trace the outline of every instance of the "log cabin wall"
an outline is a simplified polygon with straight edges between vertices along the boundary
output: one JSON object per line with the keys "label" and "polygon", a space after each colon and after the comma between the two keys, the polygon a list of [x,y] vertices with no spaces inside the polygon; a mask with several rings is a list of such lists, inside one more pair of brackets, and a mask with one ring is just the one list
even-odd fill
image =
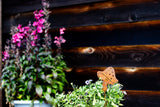
{"label": "log cabin wall", "polygon": [[[124,85],[123,89],[127,91],[128,95],[125,97],[124,106],[129,107],[159,107],[160,105],[160,36],[160,0],[66,0],[50,0],[50,8],[51,14],[49,20],[51,22],[51,26],[50,33],[54,36],[57,34],[58,28],[65,27],[66,31],[64,38],[68,41],[63,46],[63,54],[68,66],[70,67],[70,71],[66,73],[67,78],[69,81],[79,85],[84,85],[85,80],[90,79],[97,80],[96,72],[100,70],[104,70],[107,66],[112,66],[115,68],[117,77],[120,83]],[[3,35],[2,37],[3,41],[10,37],[9,35],[11,25],[18,25],[20,22],[23,26],[27,25],[29,20],[33,21],[33,11],[41,8],[41,0],[6,0],[2,2],[3,6]],[[4,47],[4,43],[2,41]]]}

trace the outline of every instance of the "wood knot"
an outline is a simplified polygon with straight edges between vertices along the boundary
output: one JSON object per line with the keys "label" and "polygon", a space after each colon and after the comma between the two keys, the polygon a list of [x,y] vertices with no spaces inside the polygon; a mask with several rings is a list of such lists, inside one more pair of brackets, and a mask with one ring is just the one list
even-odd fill
{"label": "wood knot", "polygon": [[141,59],[145,56],[141,53],[133,53],[132,55],[131,53],[131,57],[134,61],[139,62],[143,60]]}
{"label": "wood knot", "polygon": [[88,47],[84,49],[83,48],[82,53],[88,54],[91,54],[95,52],[95,49],[92,47]]}
{"label": "wood knot", "polygon": [[137,22],[138,18],[137,20],[138,16],[136,14],[132,14],[134,15],[131,15],[128,17],[128,21],[131,22]]}

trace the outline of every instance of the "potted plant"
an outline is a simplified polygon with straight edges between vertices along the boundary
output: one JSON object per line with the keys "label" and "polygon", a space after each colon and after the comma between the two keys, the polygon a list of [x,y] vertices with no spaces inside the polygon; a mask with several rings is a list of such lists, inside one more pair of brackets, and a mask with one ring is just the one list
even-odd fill
{"label": "potted plant", "polygon": [[87,80],[86,83],[86,85],[78,87],[74,87],[76,86],[72,84],[74,90],[73,91],[68,93],[68,94],[61,93],[61,94],[56,93],[56,99],[57,107],[118,107],[124,105],[119,102],[123,100],[124,94],[122,90],[121,92],[122,85],[120,83],[116,83],[113,85],[108,85],[108,87],[107,91],[104,92],[102,89],[103,88],[102,81],[103,80],[99,80],[94,83],[90,82],[93,80]]}
{"label": "potted plant", "polygon": [[2,80],[1,85],[4,90],[5,90],[5,94],[7,103],[11,106],[11,102],[14,100],[20,100],[27,101],[31,100],[32,104],[37,104],[37,102],[32,102],[38,99],[39,103],[44,101],[53,105],[55,101],[54,97],[57,92],[62,92],[64,85],[67,81],[66,82],[65,76],[64,69],[67,69],[66,64],[63,59],[63,57],[61,53],[61,44],[66,42],[64,41],[66,41],[62,36],[64,33],[65,28],[61,28],[60,31],[60,35],[58,38],[56,35],[54,42],[58,48],[56,52],[58,53],[54,55],[53,54],[51,46],[53,44],[50,36],[48,32],[50,25],[48,21],[49,14],[50,12],[46,9],[49,7],[49,3],[47,1],[43,0],[42,3],[43,5],[43,9],[34,11],[34,15],[35,21],[32,23],[29,22],[28,26],[23,27],[20,23],[17,27],[12,27],[11,29],[12,39],[7,41],[7,45],[5,47],[5,51],[1,54],[3,54],[3,59]]}
{"label": "potted plant", "polygon": [[78,87],[76,87],[73,83],[71,84],[74,90],[73,91],[68,93],[68,94],[61,93],[61,94],[56,93],[56,99],[57,107],[116,107],[121,106],[123,105],[119,102],[122,101],[124,96],[126,93],[125,91],[121,91],[122,86],[118,81],[116,78],[114,69],[113,67],[109,67],[102,71],[98,71],[97,74],[98,78],[99,76],[99,80],[94,83],[90,83],[92,82],[92,80],[88,80],[84,83],[86,83],[86,85]]}

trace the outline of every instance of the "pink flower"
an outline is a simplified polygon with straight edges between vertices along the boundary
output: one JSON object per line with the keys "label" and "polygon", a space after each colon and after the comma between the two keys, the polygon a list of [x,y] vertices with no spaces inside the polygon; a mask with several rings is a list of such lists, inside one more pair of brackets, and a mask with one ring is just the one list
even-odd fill
{"label": "pink flower", "polygon": [[53,39],[55,39],[54,43],[59,47],[61,46],[61,43],[65,43],[66,41],[62,36],[58,37],[57,36]]}
{"label": "pink flower", "polygon": [[19,48],[21,46],[21,42],[18,42],[17,45]]}
{"label": "pink flower", "polygon": [[65,43],[66,41],[61,35],[60,38],[61,43]]}
{"label": "pink flower", "polygon": [[58,46],[62,45],[61,44],[59,41],[55,40],[54,43]]}
{"label": "pink flower", "polygon": [[41,26],[37,26],[37,33],[42,33],[43,31]]}
{"label": "pink flower", "polygon": [[31,41],[31,45],[34,46],[36,46],[35,41]]}
{"label": "pink flower", "polygon": [[44,13],[44,10],[41,9],[40,11],[39,9],[39,13]]}
{"label": "pink flower", "polygon": [[22,28],[22,25],[20,24],[19,23],[17,28],[20,29]]}
{"label": "pink flower", "polygon": [[28,26],[25,26],[24,29],[25,29],[23,33],[23,35],[28,34],[28,32],[32,29]]}
{"label": "pink flower", "polygon": [[64,28],[60,28],[60,35],[63,34],[64,34],[64,30],[67,30]]}
{"label": "pink flower", "polygon": [[37,14],[38,12],[36,9],[33,13],[33,14]]}
{"label": "pink flower", "polygon": [[33,12],[35,17],[35,19],[39,19],[43,16],[44,16],[43,12],[45,11],[43,10],[37,11],[37,10]]}
{"label": "pink flower", "polygon": [[23,29],[21,24],[19,24],[17,28],[18,28],[19,32],[24,32],[24,27]]}
{"label": "pink flower", "polygon": [[38,26],[38,22],[36,21],[34,21],[33,24],[33,26]]}
{"label": "pink flower", "polygon": [[38,38],[37,34],[35,37],[34,35],[34,40],[37,40]]}
{"label": "pink flower", "polygon": [[38,30],[33,30],[35,31],[32,31],[31,35],[36,35],[36,31]]}
{"label": "pink flower", "polygon": [[27,32],[28,30],[29,32],[30,28],[29,26],[25,26],[24,28]]}
{"label": "pink flower", "polygon": [[4,58],[1,60],[4,61],[8,58],[10,57],[8,53],[9,52],[7,52],[5,51],[1,53],[4,55]]}
{"label": "pink flower", "polygon": [[45,20],[45,19],[42,18],[38,20],[38,24],[42,24],[40,25],[44,24]]}
{"label": "pink flower", "polygon": [[19,33],[17,33],[13,35],[12,38],[13,41],[12,42],[14,43],[22,41],[19,39],[23,39],[23,34]]}

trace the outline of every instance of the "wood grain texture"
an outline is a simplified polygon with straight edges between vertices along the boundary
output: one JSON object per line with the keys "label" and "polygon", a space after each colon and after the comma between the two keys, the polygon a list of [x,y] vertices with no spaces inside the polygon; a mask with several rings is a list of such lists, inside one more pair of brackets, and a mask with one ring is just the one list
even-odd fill
{"label": "wood grain texture", "polygon": [[[41,1],[42,0],[29,0],[31,1],[25,0],[18,0],[14,1],[6,0],[3,2],[4,6],[4,13],[8,15],[17,13],[22,12],[26,12],[35,10],[40,9],[42,8]],[[106,1],[112,1],[110,0],[67,0],[69,1],[61,0],[48,0],[50,4],[50,8],[54,8],[67,6],[78,5],[82,4],[91,3]],[[152,0],[147,0],[150,1]]]}
{"label": "wood grain texture", "polygon": [[[135,29],[141,29],[139,28],[144,29],[158,28],[159,29],[160,27],[160,20],[151,20],[149,21],[144,21],[129,23],[123,23],[109,24],[101,25],[93,26],[95,25],[91,26],[88,26],[74,27],[67,28],[67,31],[70,32],[88,32],[93,31],[91,32],[96,31],[102,31],[100,32],[104,31],[102,32],[107,31],[120,30],[124,30],[124,29],[126,30],[133,29],[137,28]],[[58,29],[50,29],[50,32],[54,32]]]}
{"label": "wood grain texture", "polygon": [[70,67],[80,67],[84,66],[91,67],[101,67],[106,66],[121,67],[125,66],[138,67],[159,67],[160,65],[160,45],[132,45],[130,46],[108,46],[90,47],[86,47],[72,48],[68,48],[64,49],[64,53],[65,59]]}
{"label": "wood grain texture", "polygon": [[144,95],[149,96],[160,96],[160,91],[150,91],[142,90],[144,91],[140,90],[124,90],[122,91],[126,91],[127,95],[132,96],[137,96],[141,95],[146,96]]}
{"label": "wood grain texture", "polygon": [[[160,78],[159,80],[160,72],[160,67],[114,67],[116,75],[116,78],[120,81],[118,82],[124,85],[123,89],[130,90],[160,90]],[[103,71],[107,66],[105,67],[74,67],[70,69],[70,72],[66,72],[66,76],[68,81],[78,85],[85,85],[85,81],[91,79],[94,81],[98,80],[97,73],[99,71]]]}
{"label": "wood grain texture", "polygon": [[[94,26],[80,27],[80,29],[76,27],[68,28],[67,27],[64,35],[63,35],[67,42],[61,46],[64,47],[87,47],[94,46],[92,47],[99,46],[110,46],[129,45],[138,45],[155,44],[159,44],[160,36],[159,37],[160,31],[160,22],[159,20],[155,20],[153,21],[137,22],[133,23],[113,24],[106,25]],[[50,33],[54,40],[54,36],[59,35],[59,30],[57,29],[53,29],[55,30],[51,30]],[[3,41],[7,41],[6,40],[6,39],[11,37],[11,35],[3,34]],[[6,42],[2,42],[4,47],[4,43]]]}
{"label": "wood grain texture", "polygon": [[159,100],[160,102],[160,95],[159,91],[140,91],[134,90],[136,91],[132,90],[126,90],[127,94],[128,93],[126,97],[125,95],[125,99],[122,103],[124,104],[124,107],[159,107],[160,103]]}
{"label": "wood grain texture", "polygon": [[[67,6],[78,5],[76,4],[80,5],[80,6],[79,10],[80,9],[87,7],[81,4],[87,4],[85,3],[92,4],[92,8],[96,5],[98,4],[99,6],[97,7],[101,8],[104,8],[104,6],[108,8],[119,7],[117,6],[131,5],[143,3],[153,2],[157,2],[157,0],[128,0],[130,1],[126,0],[121,1],[123,0],[68,0],[67,2],[64,0],[49,0],[50,4],[50,8],[61,7]],[[41,0],[35,0],[31,1],[23,0],[14,0],[16,1],[5,0],[4,2],[3,0],[3,5],[4,13],[7,14],[13,14],[17,13],[22,12],[32,11],[36,9],[40,9],[42,7],[41,4]],[[73,8],[76,6],[71,7]]]}
{"label": "wood grain texture", "polygon": [[[52,23],[51,28],[70,27],[89,26],[96,25],[100,25],[118,23],[124,23],[141,21],[152,20],[156,20],[160,19],[160,2],[153,2],[149,3],[146,3],[134,5],[130,5],[122,6],[111,8],[107,8],[107,6],[105,4],[103,8],[99,7],[102,5],[93,5],[94,8],[92,8],[92,5],[87,5],[87,7],[81,9],[81,8],[77,6],[78,7],[73,8],[73,7],[58,8],[53,10],[49,20]],[[9,30],[10,26],[13,25],[17,25],[17,23],[20,23],[24,25],[27,25],[29,20],[33,20],[32,12],[28,13],[17,14],[9,17],[5,17],[4,24],[4,32],[10,31]]]}

